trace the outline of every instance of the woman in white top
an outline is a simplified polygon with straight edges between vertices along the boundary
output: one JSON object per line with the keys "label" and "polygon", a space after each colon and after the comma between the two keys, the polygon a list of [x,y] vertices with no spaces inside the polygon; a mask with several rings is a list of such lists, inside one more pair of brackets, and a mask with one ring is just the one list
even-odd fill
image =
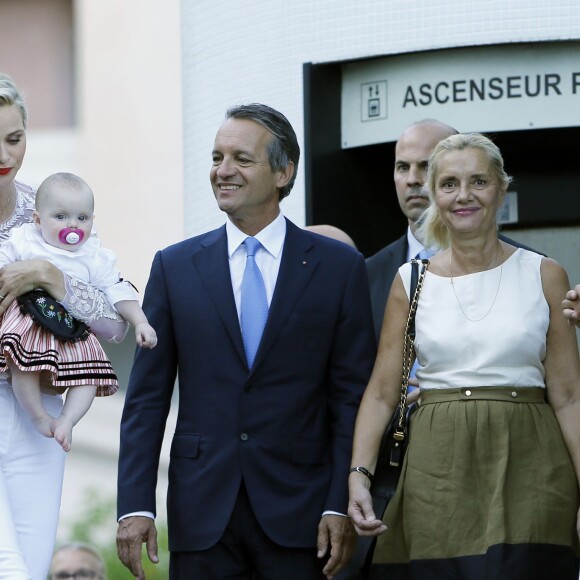
{"label": "woman in white top", "polygon": [[[53,552],[59,513],[65,454],[64,450],[54,441],[39,434],[15,398],[6,374],[0,376],[0,580],[45,580]],[[110,341],[121,341],[126,334],[127,325],[109,305],[101,292],[71,276],[67,276],[46,260],[24,260],[0,268],[0,315],[4,313],[16,297],[38,287],[42,288],[55,298],[76,318],[89,324],[93,332]],[[27,112],[21,95],[11,79],[0,73],[0,241],[5,240],[15,226],[31,222],[34,209],[35,189],[14,180],[25,156]],[[42,394],[44,407],[53,417],[59,417],[62,407],[62,397],[57,395]]]}
{"label": "woman in white top", "polygon": [[[569,286],[565,270],[554,261],[498,240],[496,217],[509,183],[498,148],[486,137],[476,134],[451,136],[438,144],[430,158],[428,180],[432,204],[423,217],[422,240],[441,249],[431,260],[418,303],[415,346],[419,364],[420,405],[412,420],[410,440],[397,491],[381,522],[375,517],[369,492],[370,480],[362,470],[350,473],[350,514],[359,535],[378,536],[370,578],[441,579],[578,579],[578,523],[580,460],[580,363],[574,328],[561,315],[561,300]],[[400,268],[389,296],[376,364],[357,417],[352,464],[374,473],[381,436],[399,400],[403,339],[409,304],[410,264]]]}

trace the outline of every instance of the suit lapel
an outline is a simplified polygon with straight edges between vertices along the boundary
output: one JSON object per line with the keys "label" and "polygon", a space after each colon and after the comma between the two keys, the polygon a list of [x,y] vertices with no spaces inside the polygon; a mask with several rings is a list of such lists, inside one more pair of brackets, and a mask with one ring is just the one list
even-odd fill
{"label": "suit lapel", "polygon": [[318,264],[318,260],[311,255],[311,251],[314,245],[310,237],[290,221],[286,220],[287,227],[280,267],[269,311],[268,318],[252,370],[256,369],[261,363],[282,327],[300,299],[306,287],[311,279]]}
{"label": "suit lapel", "polygon": [[201,243],[201,250],[195,253],[193,257],[194,265],[211,301],[214,305],[222,322],[234,345],[236,350],[243,361],[247,364],[243,344],[237,311],[233,294],[227,249],[227,238],[225,226],[209,234]]}
{"label": "suit lapel", "polygon": [[[399,239],[396,246],[392,248],[393,259],[389,261],[390,269],[388,273],[389,279],[392,281],[396,275],[400,266],[407,262],[407,254],[409,249],[408,242],[406,234],[405,236]],[[389,288],[390,290],[390,283]]]}

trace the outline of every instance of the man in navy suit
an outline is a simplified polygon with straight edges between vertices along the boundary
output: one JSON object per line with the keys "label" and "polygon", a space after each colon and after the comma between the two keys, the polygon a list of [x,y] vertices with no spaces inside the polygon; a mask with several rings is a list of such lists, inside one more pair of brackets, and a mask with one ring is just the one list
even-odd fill
{"label": "man in navy suit", "polygon": [[[278,206],[294,185],[300,150],[292,127],[282,114],[264,105],[255,104],[230,108],[215,140],[210,178],[219,208],[227,214],[226,226],[157,252],[142,306],[159,337],[156,349],[138,349],[131,375],[121,425],[118,492],[119,528],[117,538],[119,557],[135,576],[142,579],[141,546],[146,542],[149,558],[157,561],[155,489],[162,439],[176,377],[179,385],[178,422],[171,446],[167,503],[171,578],[283,580],[332,578],[349,558],[354,544],[352,525],[346,515],[348,496],[347,484],[354,423],[359,402],[372,370],[376,348],[364,261],[359,252],[340,242],[302,230],[283,217]],[[255,358],[247,358],[244,345],[243,288],[247,261],[251,261],[248,236],[259,241],[255,256],[268,302],[267,317]]]}

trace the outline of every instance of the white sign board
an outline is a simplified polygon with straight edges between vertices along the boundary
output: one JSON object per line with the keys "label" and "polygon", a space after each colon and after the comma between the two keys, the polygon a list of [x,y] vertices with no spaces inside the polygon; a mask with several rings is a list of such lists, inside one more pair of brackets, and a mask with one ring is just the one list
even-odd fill
{"label": "white sign board", "polygon": [[427,118],[436,118],[463,132],[481,131],[485,132],[571,126],[580,126],[580,42],[559,42],[475,47],[408,54],[343,64],[342,74],[342,147],[348,148],[396,140],[409,124]]}

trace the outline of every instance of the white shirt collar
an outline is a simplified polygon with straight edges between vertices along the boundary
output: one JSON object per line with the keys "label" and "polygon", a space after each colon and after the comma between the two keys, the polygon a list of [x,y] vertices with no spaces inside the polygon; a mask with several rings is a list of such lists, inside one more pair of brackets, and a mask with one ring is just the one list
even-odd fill
{"label": "white shirt collar", "polygon": [[[274,258],[278,258],[282,250],[286,232],[286,221],[281,211],[273,221],[254,236],[262,245]],[[249,236],[243,232],[229,219],[226,222],[226,228],[228,247],[228,254],[230,258],[244,241]]]}
{"label": "white shirt collar", "polygon": [[[407,260],[409,261],[414,258],[422,251],[426,249],[415,237],[412,233],[410,227],[408,227],[407,234],[408,247],[408,251]],[[435,254],[437,250],[431,249],[431,254]]]}

